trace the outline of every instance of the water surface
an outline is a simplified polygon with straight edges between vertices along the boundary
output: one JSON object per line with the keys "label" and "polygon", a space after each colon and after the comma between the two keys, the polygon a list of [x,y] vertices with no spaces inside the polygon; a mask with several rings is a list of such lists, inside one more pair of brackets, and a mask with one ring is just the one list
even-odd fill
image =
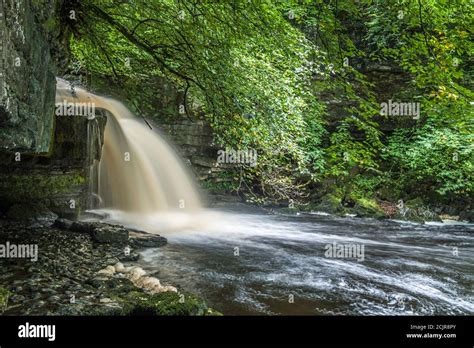
{"label": "water surface", "polygon": [[[208,228],[188,229],[166,235],[169,241],[167,247],[145,250],[140,265],[161,279],[206,299],[210,306],[228,315],[261,314],[309,315],[438,315],[459,315],[474,314],[473,282],[474,278],[474,225],[438,224],[420,224],[352,218],[342,218],[317,214],[292,215],[236,214],[222,213]],[[326,246],[331,243],[364,245],[364,261],[351,258],[329,258],[325,256]]]}

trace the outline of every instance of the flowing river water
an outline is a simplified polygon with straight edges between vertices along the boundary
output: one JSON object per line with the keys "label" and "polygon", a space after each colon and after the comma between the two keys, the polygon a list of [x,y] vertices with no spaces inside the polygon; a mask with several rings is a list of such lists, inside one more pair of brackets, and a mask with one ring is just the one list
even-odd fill
{"label": "flowing river water", "polygon": [[[166,235],[169,241],[168,246],[143,251],[141,266],[161,279],[205,298],[210,305],[226,314],[234,315],[263,314],[303,315],[474,315],[474,224],[418,224],[403,222],[337,217],[317,214],[291,215],[270,215],[246,213],[222,213],[207,229],[188,229]],[[364,245],[364,260],[325,257],[326,246],[333,243]]]}
{"label": "flowing river water", "polygon": [[[225,314],[308,314],[330,315],[334,314],[379,315],[418,314],[474,314],[473,286],[474,282],[474,224],[414,224],[401,222],[337,217],[319,214],[283,215],[269,215],[252,208],[248,211],[215,212],[201,208],[201,199],[192,178],[178,156],[160,134],[139,120],[119,101],[91,93],[79,87],[75,88],[66,81],[58,79],[56,102],[64,106],[88,103],[107,111],[107,121],[101,159],[97,169],[98,190],[101,206],[96,212],[106,215],[106,220],[146,231],[165,235],[170,243],[166,247],[144,250],[140,263],[142,267],[155,275],[164,283],[169,283],[189,292],[201,295],[211,306]],[[363,248],[363,258],[343,258],[326,254],[327,245],[350,245]]]}

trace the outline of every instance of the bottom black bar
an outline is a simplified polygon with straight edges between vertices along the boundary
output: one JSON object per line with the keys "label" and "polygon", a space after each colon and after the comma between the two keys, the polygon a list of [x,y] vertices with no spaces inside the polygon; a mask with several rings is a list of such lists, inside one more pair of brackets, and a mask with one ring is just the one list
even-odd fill
{"label": "bottom black bar", "polygon": [[474,342],[473,327],[473,318],[465,316],[401,317],[10,317],[0,317],[0,344],[1,348],[19,345],[50,345],[54,346],[67,344],[80,345],[114,345],[125,344],[133,346],[144,344],[158,344],[162,346],[167,344],[218,345],[243,344],[284,344],[293,346],[297,344],[352,345],[399,345],[426,346],[447,345],[451,347],[472,347]]}

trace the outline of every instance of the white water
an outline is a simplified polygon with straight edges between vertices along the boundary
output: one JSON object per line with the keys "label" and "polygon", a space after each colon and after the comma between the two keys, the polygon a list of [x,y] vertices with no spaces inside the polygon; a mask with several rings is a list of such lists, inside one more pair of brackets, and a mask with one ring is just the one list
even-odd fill
{"label": "white water", "polygon": [[57,79],[56,103],[93,103],[96,108],[107,110],[107,121],[101,158],[98,168],[98,193],[101,203],[99,213],[105,214],[106,220],[125,224],[127,226],[144,229],[150,232],[172,231],[196,222],[196,213],[200,212],[201,202],[197,189],[187,169],[174,151],[156,130],[152,130],[131,113],[123,104],[114,99],[96,95],[78,87],[73,90],[67,80]]}
{"label": "white water", "polygon": [[[58,102],[94,102],[96,107],[108,110],[108,119],[99,170],[98,192],[103,205],[97,212],[105,216],[105,220],[148,231],[167,235],[170,244],[162,248],[145,250],[140,263],[151,273],[158,271],[161,279],[201,295],[215,308],[227,314],[370,314],[374,315],[427,314],[473,315],[474,311],[474,298],[472,288],[474,251],[473,246],[473,224],[443,224],[422,225],[413,223],[332,217],[322,213],[282,216],[227,214],[202,210],[197,190],[178,157],[158,133],[149,129],[122,104],[115,100],[95,95],[77,87],[74,95],[66,82],[59,79],[57,97]],[[364,263],[346,259],[326,258],[324,252],[325,245],[333,242],[363,244],[366,252]],[[288,303],[288,294],[295,295],[295,303]],[[459,249],[459,254],[453,255],[454,248]]]}
{"label": "white water", "polygon": [[[150,272],[159,271],[161,279],[201,295],[215,308],[227,314],[275,314],[424,315],[445,314],[454,315],[474,313],[474,294],[472,290],[474,224],[448,225],[413,225],[389,221],[307,214],[296,216],[276,216],[232,213],[225,214],[204,229],[189,229],[168,236],[169,244],[162,248],[144,250],[140,265]],[[325,257],[325,246],[332,243],[365,245],[365,261],[359,262],[354,259]],[[295,303],[288,303],[289,294],[295,295]],[[454,248],[458,249],[458,254],[453,254]]]}

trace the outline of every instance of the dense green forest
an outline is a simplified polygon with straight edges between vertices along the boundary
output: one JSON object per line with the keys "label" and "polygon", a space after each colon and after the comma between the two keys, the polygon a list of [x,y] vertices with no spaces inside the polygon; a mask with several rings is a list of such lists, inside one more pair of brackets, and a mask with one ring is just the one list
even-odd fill
{"label": "dense green forest", "polygon": [[[247,192],[247,198],[258,202],[291,200],[302,205],[312,200],[312,192],[332,192],[344,200],[370,198],[392,201],[421,197],[424,201],[463,204],[472,200],[474,192],[473,55],[473,3],[468,0],[360,0],[216,1],[160,0],[148,1],[86,0],[68,2],[62,6],[61,26],[69,33],[71,53],[83,74],[102,77],[123,88],[129,104],[137,113],[152,119],[165,117],[160,110],[154,110],[149,101],[156,91],[155,78],[165,78],[184,94],[182,106],[189,117],[205,119],[211,123],[217,145],[234,149],[255,149],[259,155],[256,166],[244,166],[228,173],[227,190]],[[399,74],[401,81],[388,81],[382,86],[371,77],[370,70],[382,71],[388,66]],[[416,116],[392,109],[384,113],[383,108],[397,102],[419,108]]]}

